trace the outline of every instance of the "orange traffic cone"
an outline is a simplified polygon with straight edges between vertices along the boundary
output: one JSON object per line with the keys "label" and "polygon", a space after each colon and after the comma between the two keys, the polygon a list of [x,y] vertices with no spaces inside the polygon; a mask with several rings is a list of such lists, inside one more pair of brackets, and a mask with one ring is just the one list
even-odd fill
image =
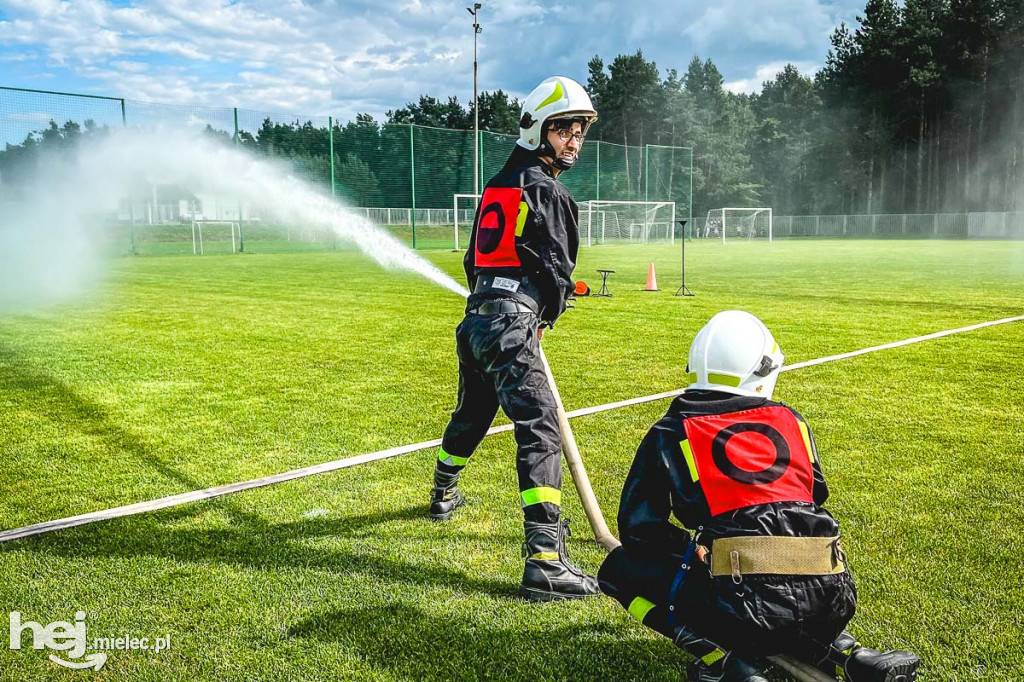
{"label": "orange traffic cone", "polygon": [[653,292],[660,291],[657,286],[654,262],[650,262],[645,289],[642,291],[651,291]]}

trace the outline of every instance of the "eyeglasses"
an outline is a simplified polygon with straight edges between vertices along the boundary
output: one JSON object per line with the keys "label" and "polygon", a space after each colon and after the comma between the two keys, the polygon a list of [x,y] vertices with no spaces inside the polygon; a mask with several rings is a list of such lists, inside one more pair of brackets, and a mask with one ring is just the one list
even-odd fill
{"label": "eyeglasses", "polygon": [[567,142],[571,139],[574,139],[578,144],[582,144],[585,139],[585,135],[581,132],[574,133],[569,129],[556,129],[555,131],[562,142]]}

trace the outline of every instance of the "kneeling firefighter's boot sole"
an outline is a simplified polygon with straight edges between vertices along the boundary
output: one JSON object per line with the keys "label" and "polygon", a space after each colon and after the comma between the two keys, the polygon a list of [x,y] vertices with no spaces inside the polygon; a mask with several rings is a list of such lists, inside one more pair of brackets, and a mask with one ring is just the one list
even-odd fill
{"label": "kneeling firefighter's boot sole", "polygon": [[913,682],[917,677],[917,669],[921,660],[914,654],[898,650],[883,652],[861,645],[849,632],[843,631],[832,645],[827,658],[819,664],[819,668],[830,674],[836,675],[848,682]]}
{"label": "kneeling firefighter's boot sole", "polygon": [[917,678],[917,670],[921,660],[914,654],[903,651],[891,651],[882,653],[868,648],[858,648],[853,651],[844,667],[845,676],[848,682],[914,682]]}
{"label": "kneeling firefighter's boot sole", "polygon": [[448,521],[455,510],[465,505],[465,500],[456,486],[462,471],[447,473],[438,469],[434,470],[434,486],[431,492],[429,514],[430,519],[434,521]]}
{"label": "kneeling firefighter's boot sole", "polygon": [[523,546],[523,555],[525,560],[523,580],[518,593],[524,599],[537,602],[567,599],[578,599],[601,595],[597,580],[572,564],[567,555],[565,541],[569,533],[568,520],[561,520],[553,523],[524,522],[526,541]]}

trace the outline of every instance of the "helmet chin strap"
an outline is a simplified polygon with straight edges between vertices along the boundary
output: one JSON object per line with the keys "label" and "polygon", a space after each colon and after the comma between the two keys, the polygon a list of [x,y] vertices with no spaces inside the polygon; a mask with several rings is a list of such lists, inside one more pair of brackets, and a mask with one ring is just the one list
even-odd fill
{"label": "helmet chin strap", "polygon": [[566,171],[572,168],[576,161],[576,157],[572,157],[571,160],[562,158],[557,156],[552,164],[561,171]]}
{"label": "helmet chin strap", "polygon": [[571,169],[574,165],[577,159],[574,155],[571,160],[564,159],[560,157],[545,137],[537,149],[538,156],[546,156],[553,159],[552,165],[560,171],[566,171]]}

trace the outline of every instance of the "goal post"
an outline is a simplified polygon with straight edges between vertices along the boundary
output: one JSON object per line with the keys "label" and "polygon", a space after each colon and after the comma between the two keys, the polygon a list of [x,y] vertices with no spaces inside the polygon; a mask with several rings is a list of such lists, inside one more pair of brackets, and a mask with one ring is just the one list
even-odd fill
{"label": "goal post", "polygon": [[[237,243],[240,248],[242,238],[240,222],[236,221],[204,220],[192,219],[191,224],[193,255],[204,255],[204,241],[203,230],[205,226],[209,232],[209,228],[218,227],[226,227],[230,229],[231,252],[236,254],[236,232],[237,234]],[[206,239],[209,241],[209,234]]]}
{"label": "goal post", "polygon": [[470,235],[481,195],[469,194],[455,194],[453,199],[454,219],[454,250],[460,250],[460,230],[465,233],[465,243],[468,245]]}
{"label": "goal post", "polygon": [[721,238],[722,242],[726,244],[727,238],[734,238],[754,239],[767,238],[768,242],[773,242],[773,209],[766,207],[728,207],[709,210],[703,229],[703,234],[697,234],[706,238]]}
{"label": "goal post", "polygon": [[[578,228],[581,245],[592,246],[596,244],[628,243],[635,244],[663,243],[675,244],[676,204],[670,201],[629,201],[591,200],[579,203],[579,221]],[[468,243],[481,195],[467,194],[454,194],[453,199],[454,244],[456,251]]]}
{"label": "goal post", "polygon": [[580,203],[579,209],[579,232],[581,240],[589,247],[595,244],[622,243],[638,244],[659,243],[674,244],[676,207],[675,202],[667,201],[623,201],[591,200]]}

